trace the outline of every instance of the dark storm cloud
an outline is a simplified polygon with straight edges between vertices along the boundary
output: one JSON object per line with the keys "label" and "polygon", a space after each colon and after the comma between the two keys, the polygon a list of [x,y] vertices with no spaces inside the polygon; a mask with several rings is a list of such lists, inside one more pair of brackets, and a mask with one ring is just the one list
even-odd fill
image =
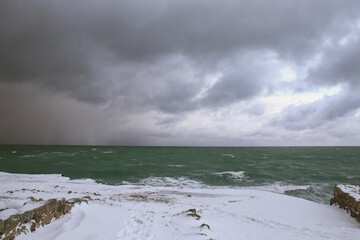
{"label": "dark storm cloud", "polygon": [[[268,0],[224,0],[220,1],[204,0],[191,0],[173,1],[167,0],[145,1],[81,0],[76,1],[62,0],[2,0],[0,4],[0,109],[3,116],[0,120],[0,143],[87,143],[100,142],[108,144],[148,144],[152,138],[143,139],[142,130],[146,130],[154,136],[174,136],[151,128],[166,128],[170,133],[176,122],[182,122],[189,114],[198,110],[220,110],[234,104],[254,99],[258,96],[273,93],[286,85],[286,91],[300,88],[304,91],[323,85],[331,86],[339,84],[345,86],[342,93],[312,103],[285,109],[271,124],[292,130],[314,129],[326,122],[346,116],[359,108],[359,99],[355,93],[358,86],[360,73],[357,64],[360,60],[359,39],[351,39],[344,45],[324,46],[327,39],[337,42],[347,34],[357,29],[354,25],[360,15],[360,1],[318,0]],[[282,84],[277,83],[279,69],[287,64],[300,68],[320,53],[323,57],[322,61],[310,70],[307,78],[300,87],[297,80]],[[127,119],[128,114],[133,118],[148,113],[159,117],[154,124],[148,119],[140,119],[141,130]],[[260,104],[243,108],[243,113],[262,117],[266,107]],[[119,131],[110,134],[108,126]],[[127,126],[132,129],[124,131],[121,126]],[[183,138],[178,144],[187,140],[185,132]]]}
{"label": "dark storm cloud", "polygon": [[[187,99],[194,98],[201,87],[193,87],[191,82],[181,83],[182,75],[169,79],[165,73],[161,78],[162,84],[157,83],[153,85],[160,88],[158,92],[147,92],[146,82],[153,80],[136,78],[136,83],[129,84],[140,91],[122,91],[127,76],[109,74],[110,68],[125,65],[132,65],[135,72],[142,68],[150,68],[154,63],[161,62],[174,55],[184,55],[184,61],[190,61],[194,68],[202,68],[203,75],[213,71],[213,67],[241,52],[262,49],[273,52],[290,61],[300,61],[312,55],[320,40],[339,28],[345,21],[351,21],[358,12],[359,1],[347,1],[345,5],[342,1],[256,1],[252,0],[236,1],[169,1],[161,0],[154,2],[140,1],[1,1],[0,11],[0,66],[0,81],[13,82],[28,82],[61,92],[84,102],[95,103],[104,103],[116,97],[135,104],[145,102],[164,112],[172,112],[192,110],[203,105],[214,106],[245,99],[260,92],[261,85],[252,78],[239,77],[235,69],[214,86],[203,104],[195,104]],[[138,100],[138,92],[143,92],[143,99]]]}
{"label": "dark storm cloud", "polygon": [[355,91],[349,91],[345,90],[337,95],[327,96],[322,99],[307,104],[303,104],[298,106],[291,106],[286,108],[279,116],[272,120],[272,125],[280,126],[285,128],[289,130],[296,130],[313,129],[325,125],[334,120],[344,116],[360,108],[360,95]]}

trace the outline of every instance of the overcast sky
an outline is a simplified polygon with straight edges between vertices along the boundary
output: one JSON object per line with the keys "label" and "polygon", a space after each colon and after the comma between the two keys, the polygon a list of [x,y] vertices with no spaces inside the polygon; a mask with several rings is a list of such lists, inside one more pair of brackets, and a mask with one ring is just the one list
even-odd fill
{"label": "overcast sky", "polygon": [[356,0],[167,0],[145,1],[83,0],[0,0],[0,144],[84,144],[117,145],[257,146],[299,145],[360,145],[360,1]]}

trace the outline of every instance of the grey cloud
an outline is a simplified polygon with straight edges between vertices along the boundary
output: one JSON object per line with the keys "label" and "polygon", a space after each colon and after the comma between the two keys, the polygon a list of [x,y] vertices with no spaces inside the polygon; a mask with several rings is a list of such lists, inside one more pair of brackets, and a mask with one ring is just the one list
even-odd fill
{"label": "grey cloud", "polygon": [[[326,35],[332,34],[331,29],[338,24],[338,19],[351,20],[357,12],[359,1],[349,1],[345,4],[338,1],[255,1],[251,0],[235,1],[172,1],[160,0],[155,2],[141,1],[92,1],[1,1],[0,12],[0,63],[2,67],[0,73],[0,81],[15,82],[30,82],[67,95],[85,102],[94,103],[105,103],[114,97],[118,97],[115,82],[123,81],[122,76],[110,76],[106,74],[107,67],[133,63],[134,68],[152,64],[175,54],[181,54],[192,61],[204,66],[204,72],[211,72],[208,66],[232,57],[234,52],[243,50],[262,49],[271,50],[283,57],[295,60],[310,56],[320,40]],[[169,83],[168,93],[148,99],[160,110],[169,112],[186,111],[192,103],[183,100],[194,95],[187,87]],[[241,90],[243,96],[259,93],[254,86],[245,85],[240,87],[234,72],[233,76],[228,76],[213,89],[207,103],[211,105],[225,90],[225,102],[238,98],[237,93],[227,91],[232,83],[238,84],[237,89],[249,87]],[[178,88],[191,95],[178,96]],[[137,102],[136,95],[132,100]],[[144,82],[138,79],[140,85]]]}
{"label": "grey cloud", "polygon": [[[324,38],[340,40],[349,30],[349,26],[357,20],[360,12],[360,2],[356,0],[343,1],[333,0],[268,0],[225,0],[221,1],[197,0],[172,1],[168,0],[144,1],[81,0],[77,1],[61,0],[48,1],[42,0],[0,0],[0,84],[1,112],[9,113],[7,117],[1,117],[0,122],[9,128],[1,128],[0,142],[12,143],[15,138],[25,143],[78,143],[107,142],[98,139],[104,137],[111,143],[126,144],[147,144],[151,139],[141,139],[142,132],[122,130],[123,136],[99,133],[109,130],[108,114],[101,116],[101,108],[120,117],[119,127],[126,121],[126,116],[151,111],[159,114],[158,128],[165,128],[181,120],[183,115],[204,108],[209,111],[254,98],[264,93],[275,92],[282,86],[273,83],[279,66],[276,61],[299,66],[324,50],[324,61],[310,72],[308,81],[303,88],[314,87],[325,84],[332,85],[345,82],[353,88],[358,88],[359,69],[356,64],[360,61],[359,39],[337,49],[323,47]],[[349,114],[358,107],[359,101],[355,91],[327,98],[315,103],[286,109],[272,124],[292,130],[315,128],[321,126],[323,122]],[[251,106],[243,111],[260,116],[264,110],[259,106]],[[220,73],[220,79],[208,89],[206,77]],[[96,139],[85,130],[94,126],[98,130]],[[289,83],[288,89],[293,89],[300,86],[296,83]],[[182,140],[173,140],[176,145],[187,139],[184,135]],[[194,141],[200,144],[207,136]],[[37,90],[24,90],[24,85]],[[210,143],[228,140],[219,138]],[[32,99],[28,93],[41,97]],[[25,120],[31,111],[29,122]]]}
{"label": "grey cloud", "polygon": [[348,83],[353,87],[360,87],[360,70],[359,66],[360,60],[360,27],[357,32],[357,39],[350,41],[346,44],[342,46],[337,45],[332,47],[325,52],[323,56],[322,61],[319,65],[311,69],[309,75],[308,80],[319,84],[332,85],[344,83]]}
{"label": "grey cloud", "polygon": [[206,96],[202,101],[204,106],[213,107],[225,106],[231,104],[240,100],[246,99],[250,97],[255,95],[259,90],[261,90],[259,82],[250,78],[250,79],[241,75],[241,73],[229,73],[217,82],[208,92]]}
{"label": "grey cloud", "polygon": [[344,116],[359,108],[360,108],[360,97],[357,92],[344,91],[336,95],[330,96],[326,96],[322,99],[307,104],[303,104],[298,106],[291,106],[284,109],[282,113],[277,117],[271,121],[271,124],[277,126],[285,128],[289,130],[296,130],[313,129],[327,124],[327,123]]}

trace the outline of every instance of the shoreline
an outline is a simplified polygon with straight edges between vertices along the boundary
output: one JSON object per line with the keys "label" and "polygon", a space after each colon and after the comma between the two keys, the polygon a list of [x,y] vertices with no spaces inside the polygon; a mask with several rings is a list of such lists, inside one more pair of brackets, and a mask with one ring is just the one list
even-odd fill
{"label": "shoreline", "polygon": [[[81,198],[88,195],[92,200],[88,204],[84,203],[74,206],[70,212],[48,225],[38,228],[35,232],[19,235],[16,239],[32,240],[62,239],[86,239],[91,235],[93,239],[201,239],[235,239],[240,236],[247,238],[258,239],[358,239],[360,229],[356,220],[351,218],[346,212],[337,207],[313,202],[281,194],[257,190],[241,189],[206,189],[167,187],[158,187],[127,185],[115,186],[100,184],[90,180],[74,180],[58,175],[44,175],[12,174],[0,172],[0,179],[3,184],[0,187],[1,204],[5,206],[12,205],[14,211],[20,212],[29,204],[23,205],[31,196],[35,199],[72,198]],[[5,212],[1,211],[0,216],[4,216]]]}

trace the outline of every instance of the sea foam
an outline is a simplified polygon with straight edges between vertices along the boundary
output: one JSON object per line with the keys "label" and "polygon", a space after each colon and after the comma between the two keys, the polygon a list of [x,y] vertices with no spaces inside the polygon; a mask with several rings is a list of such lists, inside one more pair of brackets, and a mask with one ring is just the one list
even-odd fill
{"label": "sea foam", "polygon": [[246,176],[244,171],[236,171],[238,172],[230,171],[227,171],[223,172],[216,172],[212,174],[219,177],[223,177],[226,178],[226,179],[231,181],[242,182],[248,180],[248,177]]}

